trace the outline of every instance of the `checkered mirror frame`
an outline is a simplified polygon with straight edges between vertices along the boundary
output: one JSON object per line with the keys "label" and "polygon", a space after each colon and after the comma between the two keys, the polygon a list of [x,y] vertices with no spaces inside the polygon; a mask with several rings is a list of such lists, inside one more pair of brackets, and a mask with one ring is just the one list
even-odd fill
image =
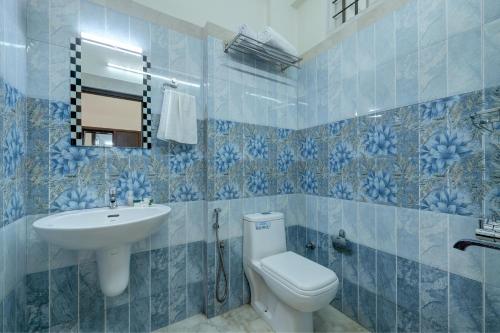
{"label": "checkered mirror frame", "polygon": [[[76,146],[83,146],[83,137],[81,119],[81,94],[82,90],[81,73],[81,46],[82,38],[73,38],[70,43],[70,104],[71,109],[70,114],[71,119],[70,123],[71,129],[71,145]],[[151,149],[152,143],[152,127],[151,104],[151,73],[150,75],[151,64],[148,60],[146,55],[142,55],[143,65],[143,85],[144,87],[142,99],[142,148]]]}

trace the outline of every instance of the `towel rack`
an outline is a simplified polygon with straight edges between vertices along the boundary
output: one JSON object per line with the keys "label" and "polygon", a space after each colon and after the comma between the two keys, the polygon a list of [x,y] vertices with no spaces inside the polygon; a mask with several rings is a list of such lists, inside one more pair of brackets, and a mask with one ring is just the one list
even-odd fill
{"label": "towel rack", "polygon": [[301,63],[302,58],[290,54],[279,49],[261,42],[240,32],[232,40],[224,42],[224,52],[227,53],[231,50],[237,52],[245,54],[249,54],[275,65],[279,67],[284,72],[288,67],[293,67],[300,68],[299,64]]}
{"label": "towel rack", "polygon": [[163,84],[163,85],[162,89],[165,90],[168,88],[166,87],[177,88],[178,88],[178,83],[176,79],[174,78],[167,80],[167,82]]}

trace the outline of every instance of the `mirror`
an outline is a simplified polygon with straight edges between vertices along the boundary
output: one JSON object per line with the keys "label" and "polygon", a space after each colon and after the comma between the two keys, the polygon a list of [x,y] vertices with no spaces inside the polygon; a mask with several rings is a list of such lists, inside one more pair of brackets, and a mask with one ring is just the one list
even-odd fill
{"label": "mirror", "polygon": [[81,38],[75,38],[71,45],[71,77],[72,109],[71,140],[73,145],[82,146],[145,148],[151,148],[150,76],[149,71],[150,65],[141,49],[103,38],[82,33]]}

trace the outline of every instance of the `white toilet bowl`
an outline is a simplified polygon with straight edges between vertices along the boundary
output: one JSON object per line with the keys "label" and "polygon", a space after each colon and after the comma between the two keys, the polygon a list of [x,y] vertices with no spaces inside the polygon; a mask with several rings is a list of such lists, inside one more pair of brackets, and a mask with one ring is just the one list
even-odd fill
{"label": "white toilet bowl", "polygon": [[253,307],[272,327],[276,332],[313,332],[313,326],[312,313],[328,305],[335,296],[339,284],[338,279],[334,272],[308,259],[294,253],[286,251],[285,235],[283,214],[279,213],[247,214],[244,219],[244,268],[251,288],[251,303]]}

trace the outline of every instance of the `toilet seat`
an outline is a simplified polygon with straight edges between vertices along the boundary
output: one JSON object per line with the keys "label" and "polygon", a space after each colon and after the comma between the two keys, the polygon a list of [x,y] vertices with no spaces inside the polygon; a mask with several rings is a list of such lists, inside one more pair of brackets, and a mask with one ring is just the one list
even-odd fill
{"label": "toilet seat", "polygon": [[298,296],[303,296],[307,297],[316,296],[330,291],[334,285],[338,284],[338,278],[334,272],[312,261],[293,252],[287,252],[281,253],[264,258],[260,262],[261,272],[268,277],[282,284]]}

